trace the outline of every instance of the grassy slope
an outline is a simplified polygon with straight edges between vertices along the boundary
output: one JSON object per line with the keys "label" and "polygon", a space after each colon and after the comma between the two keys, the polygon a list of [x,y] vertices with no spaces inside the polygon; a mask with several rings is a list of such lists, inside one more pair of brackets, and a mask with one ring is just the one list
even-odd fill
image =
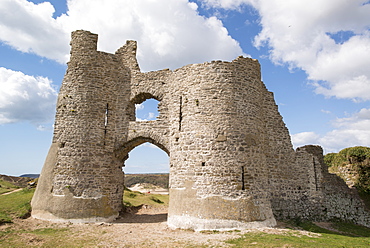
{"label": "grassy slope", "polygon": [[125,190],[124,195],[124,206],[128,207],[133,206],[138,206],[144,204],[144,205],[157,206],[168,206],[169,200],[169,196],[167,195],[153,194],[146,194],[135,191]]}
{"label": "grassy slope", "polygon": [[34,189],[22,189],[24,190],[7,195],[0,195],[0,224],[2,223],[11,222],[13,218],[24,218],[28,217],[31,209],[30,202],[32,198],[34,191]]}
{"label": "grassy slope", "polygon": [[4,193],[6,193],[14,190],[18,188],[19,187],[9,182],[5,181],[1,179],[0,180],[0,195]]}

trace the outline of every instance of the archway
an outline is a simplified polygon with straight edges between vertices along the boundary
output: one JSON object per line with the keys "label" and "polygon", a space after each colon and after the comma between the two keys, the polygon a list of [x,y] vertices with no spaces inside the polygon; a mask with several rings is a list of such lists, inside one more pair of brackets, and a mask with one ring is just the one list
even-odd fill
{"label": "archway", "polygon": [[139,137],[126,144],[126,148],[124,153],[126,153],[123,170],[125,176],[124,180],[125,184],[125,189],[123,197],[123,218],[120,218],[120,222],[150,223],[155,222],[163,222],[167,221],[167,217],[169,200],[169,154],[161,145],[148,138]]}

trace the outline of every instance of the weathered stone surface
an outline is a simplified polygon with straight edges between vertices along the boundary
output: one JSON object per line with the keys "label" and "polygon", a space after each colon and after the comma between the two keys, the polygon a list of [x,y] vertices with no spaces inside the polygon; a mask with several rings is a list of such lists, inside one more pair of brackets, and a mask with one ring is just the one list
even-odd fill
{"label": "weathered stone surface", "polygon": [[[170,200],[168,225],[175,228],[191,228],[197,230],[250,228],[275,225],[275,219],[300,218],[315,220],[339,218],[370,226],[370,217],[361,200],[336,176],[328,173],[322,158],[322,149],[313,145],[293,150],[289,133],[279,113],[272,94],[261,81],[260,66],[257,60],[239,57],[231,62],[217,61],[188,65],[173,71],[165,70],[142,73],[136,60],[136,42],[129,41],[113,55],[97,51],[97,36],[86,31],[76,31],[72,33],[71,57],[58,99],[53,142],[44,166],[32,204],[34,217],[56,221],[73,221],[80,222],[109,221],[117,217],[122,207],[123,175],[122,168],[130,150],[145,142],[150,142],[162,148],[170,157]],[[154,121],[135,122],[135,105],[152,98],[159,100],[159,117]]]}

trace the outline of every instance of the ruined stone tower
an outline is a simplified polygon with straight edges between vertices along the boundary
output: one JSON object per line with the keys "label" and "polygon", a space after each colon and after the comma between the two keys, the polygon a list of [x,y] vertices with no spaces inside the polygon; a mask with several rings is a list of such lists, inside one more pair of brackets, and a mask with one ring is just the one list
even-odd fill
{"label": "ruined stone tower", "polygon": [[[328,173],[322,159],[321,147],[309,146],[293,151],[289,134],[276,105],[272,93],[268,91],[261,80],[260,66],[257,60],[240,57],[231,62],[216,61],[184,66],[174,71],[166,70],[142,73],[136,60],[136,42],[130,40],[114,54],[97,51],[97,35],[81,30],[72,33],[71,56],[58,98],[53,141],[44,165],[32,203],[32,217],[55,221],[88,222],[115,220],[122,208],[123,176],[122,168],[130,150],[143,143],[151,142],[165,151],[170,156],[170,202],[168,218],[168,226],[175,228],[189,228],[197,230],[212,229],[231,229],[250,228],[275,225],[275,219],[289,218],[326,219],[336,217],[354,221],[369,226],[369,216],[357,195],[335,176]],[[156,121],[135,122],[135,105],[151,98],[158,100],[160,114]]]}

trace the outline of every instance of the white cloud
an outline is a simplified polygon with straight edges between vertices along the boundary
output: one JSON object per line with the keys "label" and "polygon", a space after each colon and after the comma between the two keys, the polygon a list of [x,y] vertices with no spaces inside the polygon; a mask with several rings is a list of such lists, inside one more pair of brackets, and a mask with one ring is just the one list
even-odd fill
{"label": "white cloud", "polygon": [[146,147],[154,149],[158,149],[161,150],[159,147],[151,143],[147,142],[145,143],[140,146],[145,147]]}
{"label": "white cloud", "polygon": [[155,113],[150,112],[147,114],[145,114],[146,118],[142,119],[143,118],[136,117],[136,121],[150,121],[155,120],[157,116],[156,115]]}
{"label": "white cloud", "polygon": [[327,110],[321,109],[321,112],[327,114],[331,114],[331,111]]}
{"label": "white cloud", "polygon": [[156,117],[155,113],[149,112],[148,115],[148,119],[155,119]]}
{"label": "white cloud", "polygon": [[317,134],[313,132],[301,132],[303,133],[299,133],[292,135],[291,136],[292,142],[295,148],[298,147],[310,144],[317,144],[317,140],[318,140],[320,136]]}
{"label": "white cloud", "polygon": [[147,119],[143,119],[136,117],[136,121],[140,122],[141,121],[149,121]]}
{"label": "white cloud", "polygon": [[[262,0],[240,0],[236,1],[228,0],[204,0],[206,4],[211,7],[231,9],[240,9],[241,4],[250,4],[260,12],[262,30],[255,38],[256,47],[268,46],[270,50],[270,58],[273,62],[287,64],[292,68],[300,68],[304,70],[316,88],[316,93],[331,97],[344,98],[356,100],[370,100],[370,72],[369,68],[370,60],[370,17],[370,3],[366,0],[303,0],[299,1],[293,0],[278,0],[274,1]],[[348,37],[334,39],[335,35],[346,33]]]}
{"label": "white cloud", "polygon": [[135,104],[135,108],[137,110],[135,111],[140,110],[144,109],[144,104]]}
{"label": "white cloud", "polygon": [[28,121],[36,125],[47,122],[52,120],[54,116],[55,106],[57,94],[55,89],[53,88],[52,83],[48,78],[42,77],[37,77],[26,75],[21,72],[14,71],[1,67],[0,68],[0,124],[12,123],[15,122]]}
{"label": "white cloud", "polygon": [[207,7],[208,6],[216,8],[235,9],[239,10],[242,5],[245,4],[249,4],[253,5],[253,4],[258,1],[250,0],[203,0]]}
{"label": "white cloud", "polygon": [[237,41],[229,36],[221,21],[214,17],[206,18],[199,15],[197,11],[197,5],[186,0],[164,0],[160,1],[144,0],[139,1],[123,0],[112,0],[108,2],[104,0],[67,0],[68,12],[55,19],[52,16],[54,9],[50,3],[33,4],[24,0],[3,0],[0,7],[0,40],[23,52],[31,52],[61,62],[67,62],[69,48],[68,48],[70,32],[79,29],[84,29],[99,34],[98,50],[113,52],[125,43],[126,39],[133,39],[138,41],[138,60],[143,70],[154,70],[168,68],[173,69],[191,63],[201,63],[208,60],[231,60],[243,53]]}
{"label": "white cloud", "polygon": [[24,52],[34,53],[40,56],[55,60],[61,63],[65,63],[68,59],[69,49],[69,34],[65,31],[57,20],[53,19],[54,7],[48,2],[41,3],[36,5],[25,0],[1,0],[0,9],[0,40],[18,50]]}
{"label": "white cloud", "polygon": [[370,146],[370,109],[363,108],[358,112],[349,117],[343,118],[338,118],[331,123],[335,129],[329,132],[322,136],[317,135],[313,132],[305,132],[292,135],[292,141],[295,147],[310,144],[318,144],[322,146],[326,152],[337,152],[344,148],[348,147],[357,146]]}

